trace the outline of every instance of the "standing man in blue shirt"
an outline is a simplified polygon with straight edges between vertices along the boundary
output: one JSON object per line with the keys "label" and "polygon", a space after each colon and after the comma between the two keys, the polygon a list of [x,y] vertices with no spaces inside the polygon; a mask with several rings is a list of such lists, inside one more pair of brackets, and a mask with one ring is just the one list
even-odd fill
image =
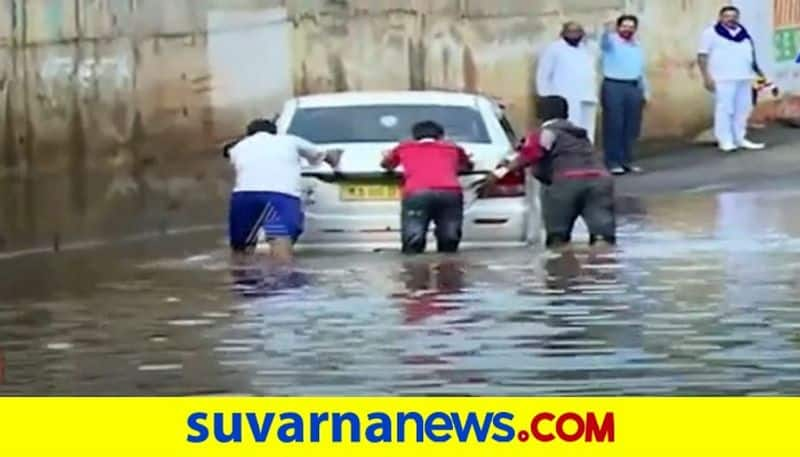
{"label": "standing man in blue shirt", "polygon": [[646,75],[646,63],[644,51],[636,37],[639,21],[637,17],[632,15],[622,15],[616,20],[616,24],[609,22],[601,39],[603,79],[601,94],[601,100],[603,111],[603,138],[606,163],[610,171],[616,175],[643,171],[633,164],[633,152],[634,146],[639,137],[641,129],[643,109],[649,98],[649,87]]}

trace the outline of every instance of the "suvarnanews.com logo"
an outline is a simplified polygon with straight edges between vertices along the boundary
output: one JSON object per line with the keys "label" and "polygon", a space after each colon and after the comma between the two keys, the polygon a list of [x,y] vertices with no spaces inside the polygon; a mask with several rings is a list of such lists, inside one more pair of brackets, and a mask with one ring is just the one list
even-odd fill
{"label": "suvarnanews.com logo", "polygon": [[443,443],[454,442],[465,443],[558,442],[615,443],[615,424],[613,412],[538,412],[524,418],[509,412],[439,412],[421,413],[409,411],[392,413],[374,412],[363,414],[348,412],[315,412],[302,414],[295,412],[193,412],[187,418],[187,441],[192,444],[217,443],[276,443],[280,444],[305,443]]}

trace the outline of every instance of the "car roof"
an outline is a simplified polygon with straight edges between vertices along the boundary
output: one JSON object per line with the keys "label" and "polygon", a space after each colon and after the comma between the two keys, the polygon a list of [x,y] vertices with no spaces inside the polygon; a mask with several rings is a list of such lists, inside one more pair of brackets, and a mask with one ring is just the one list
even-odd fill
{"label": "car roof", "polygon": [[299,108],[313,108],[380,105],[390,104],[397,105],[435,105],[477,107],[480,99],[484,99],[492,103],[488,98],[481,95],[459,92],[433,91],[374,91],[370,92],[347,92],[318,94],[299,97],[295,99]]}

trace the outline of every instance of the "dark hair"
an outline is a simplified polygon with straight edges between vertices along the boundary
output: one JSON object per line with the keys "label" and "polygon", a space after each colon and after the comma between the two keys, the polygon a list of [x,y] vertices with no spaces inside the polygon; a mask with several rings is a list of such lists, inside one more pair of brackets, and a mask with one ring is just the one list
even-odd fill
{"label": "dark hair", "polygon": [[412,127],[412,135],[415,140],[430,139],[440,139],[444,137],[445,131],[441,125],[433,121],[423,121],[416,124]]}
{"label": "dark hair", "polygon": [[540,121],[546,121],[554,119],[567,119],[569,114],[568,104],[565,98],[560,96],[546,96],[538,98],[536,106],[537,116]]}
{"label": "dark hair", "polygon": [[251,136],[261,132],[268,133],[273,135],[277,133],[277,126],[273,121],[265,119],[257,119],[252,121],[248,124],[246,132],[247,136]]}
{"label": "dark hair", "polygon": [[632,21],[637,29],[639,24],[639,20],[637,16],[629,14],[625,14],[618,17],[617,22],[617,27],[621,27],[623,23],[627,21]]}
{"label": "dark hair", "polygon": [[575,21],[568,21],[564,23],[563,22],[561,34],[562,33],[563,34],[567,32],[570,27],[574,26],[578,28],[582,31],[583,31],[583,27],[579,22]]}
{"label": "dark hair", "polygon": [[734,12],[738,14],[740,14],[740,9],[732,5],[728,5],[723,7],[722,7],[719,12],[720,16],[728,12]]}

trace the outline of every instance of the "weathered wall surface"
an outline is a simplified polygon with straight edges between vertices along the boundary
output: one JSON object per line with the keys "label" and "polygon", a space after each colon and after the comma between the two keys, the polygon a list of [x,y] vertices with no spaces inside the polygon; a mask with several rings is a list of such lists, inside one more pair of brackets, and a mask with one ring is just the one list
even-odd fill
{"label": "weathered wall surface", "polygon": [[[247,117],[278,110],[281,101],[292,94],[334,90],[429,88],[444,87],[487,91],[511,101],[514,120],[523,125],[531,118],[532,76],[538,51],[555,37],[561,23],[568,18],[583,22],[595,42],[604,21],[625,10],[642,17],[642,37],[647,48],[655,99],[647,114],[645,137],[673,137],[697,131],[710,120],[708,97],[700,87],[694,59],[699,31],[713,20],[722,0],[647,1],[643,0],[396,0],[392,1],[336,0],[0,0],[0,91],[2,167],[3,172],[72,168],[120,166],[136,148],[152,160],[171,163],[239,130]],[[785,63],[796,50],[800,19],[793,16],[795,0],[742,2],[755,21],[765,25],[761,54],[772,53],[774,39],[784,43],[773,50],[782,64],[775,68],[786,86],[798,80],[795,62]],[[771,36],[773,19],[780,35]],[[686,104],[699,105],[687,113]]]}
{"label": "weathered wall surface", "polygon": [[0,0],[0,211],[0,247],[37,244],[57,238],[82,239],[108,234],[123,234],[192,223],[221,220],[220,202],[228,190],[227,170],[209,150],[215,139],[239,132],[246,119],[277,105],[292,94],[289,50],[292,30],[281,1],[175,0]]}
{"label": "weathered wall surface", "polygon": [[[160,154],[178,155],[207,144],[221,130],[225,131],[257,111],[258,104],[275,104],[292,93],[288,67],[289,27],[280,1],[142,0],[5,0],[0,15],[0,82],[4,128],[2,132],[4,164],[7,169],[63,170],[72,162],[88,161],[92,166],[110,165],[122,158],[114,156],[114,147],[142,143],[163,146]],[[257,76],[269,72],[270,78]]]}
{"label": "weathered wall surface", "polygon": [[[648,114],[645,135],[651,137],[670,137],[698,131],[708,120],[711,111],[707,103],[687,114],[686,104],[706,99],[694,61],[700,32],[715,16],[722,2],[714,0],[650,1],[611,0],[469,1],[460,0],[376,2],[352,1],[333,4],[323,1],[303,2],[303,8],[291,12],[296,18],[293,71],[296,89],[300,92],[358,89],[449,87],[484,91],[512,101],[512,114],[519,125],[529,121],[536,56],[541,48],[557,37],[562,22],[569,18],[585,24],[595,47],[605,21],[625,11],[641,16],[644,43],[648,50],[655,100]],[[664,27],[663,22],[668,16],[670,27]]]}
{"label": "weathered wall surface", "polygon": [[[534,90],[532,77],[538,51],[556,37],[560,24],[568,18],[584,22],[594,46],[605,21],[625,11],[639,15],[655,97],[646,114],[646,138],[676,137],[695,133],[710,124],[710,97],[702,90],[694,60],[700,30],[712,22],[722,0],[234,0],[0,0],[0,178],[0,231],[0,245],[35,244],[61,233],[73,238],[222,220],[229,179],[226,168],[211,149],[218,140],[237,134],[249,117],[276,112],[291,94],[336,90],[430,88],[444,87],[486,91],[512,102],[512,118],[519,127],[529,123]],[[800,0],[737,0],[757,36],[761,60],[786,88],[800,90],[799,66],[791,59],[800,45]]]}

